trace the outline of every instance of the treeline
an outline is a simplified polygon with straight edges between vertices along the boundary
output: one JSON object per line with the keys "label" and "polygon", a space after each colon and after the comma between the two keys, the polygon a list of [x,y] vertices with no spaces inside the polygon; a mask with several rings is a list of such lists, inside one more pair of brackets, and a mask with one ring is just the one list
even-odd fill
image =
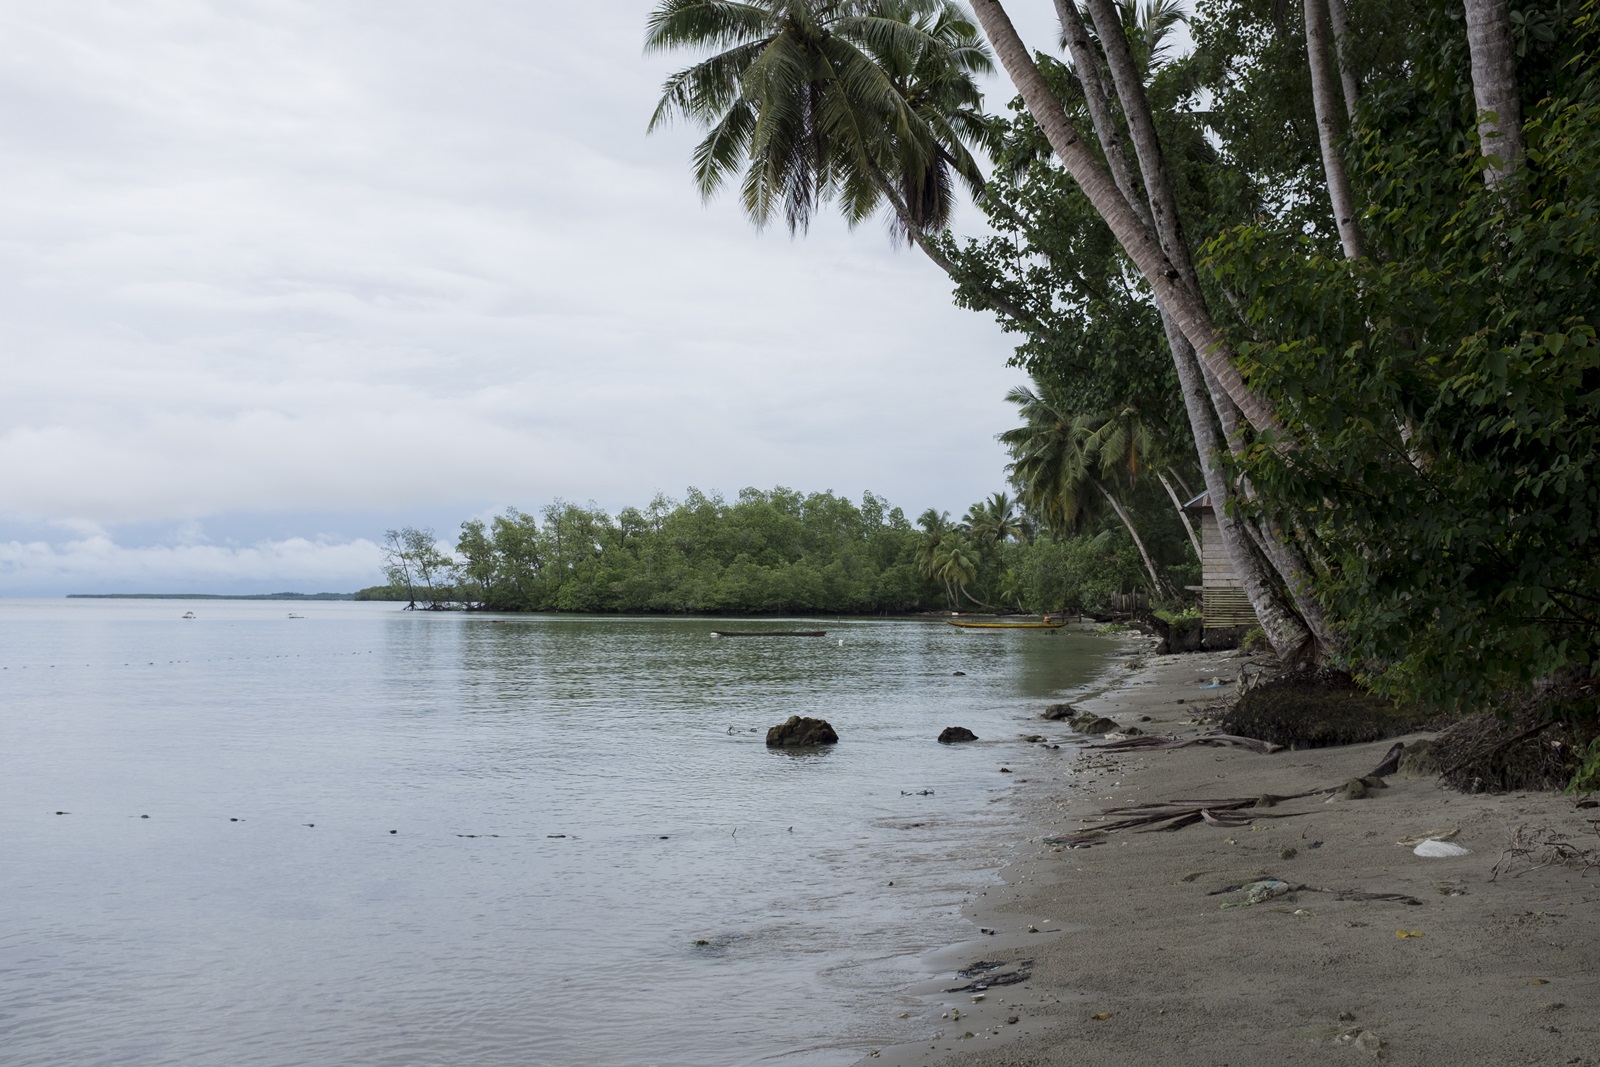
{"label": "treeline", "polygon": [[[973,506],[959,522],[930,508],[913,523],[900,508],[869,492],[857,503],[830,492],[804,494],[782,487],[767,491],[746,488],[732,501],[691,488],[681,502],[659,495],[645,508],[627,507],[614,516],[600,507],[556,500],[535,514],[514,509],[492,519],[464,521],[453,550],[429,530],[410,527],[387,532],[384,585],[360,591],[357,598],[401,600],[423,607],[518,611],[739,614],[770,613],[890,614],[935,610],[1098,611],[1108,606],[1114,593],[1151,590],[1152,577],[1122,521],[1108,516],[1109,525],[1083,524],[1075,535],[1039,535],[1003,492]],[[1153,494],[1133,500],[1162,581],[1178,588],[1195,580],[1199,569],[1175,515]]]}

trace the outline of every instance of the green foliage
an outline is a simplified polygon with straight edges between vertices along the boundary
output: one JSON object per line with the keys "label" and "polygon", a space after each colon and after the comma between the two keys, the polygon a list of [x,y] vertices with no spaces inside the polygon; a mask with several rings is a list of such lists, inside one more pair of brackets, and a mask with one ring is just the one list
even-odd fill
{"label": "green foliage", "polygon": [[1570,795],[1583,795],[1600,790],[1600,737],[1596,737],[1576,753],[1577,766],[1569,781],[1565,791]]}
{"label": "green foliage", "polygon": [[1239,650],[1247,652],[1253,652],[1271,649],[1263,628],[1256,626],[1246,631],[1239,641]]}
{"label": "green foliage", "polygon": [[976,76],[991,72],[993,63],[970,15],[949,0],[855,0],[846,4],[819,0],[758,0],[739,4],[716,0],[661,0],[647,21],[646,50],[699,49],[712,54],[667,78],[650,128],[681,117],[709,131],[692,157],[697,183],[707,198],[741,168],[743,207],[759,226],[781,216],[791,231],[805,228],[819,205],[836,197],[852,225],[871,216],[887,199],[901,232],[936,232],[949,218],[958,181],[977,188],[982,177],[965,144],[986,136]]}
{"label": "green foliage", "polygon": [[849,613],[900,612],[932,606],[936,596],[919,575],[916,558],[919,538],[901,511],[868,492],[860,506],[827,492],[807,496],[780,487],[770,492],[746,489],[732,502],[691,489],[681,503],[658,496],[646,509],[625,508],[614,518],[600,508],[556,500],[537,516],[513,510],[487,524],[475,520],[464,523],[458,547],[464,599],[494,610],[605,612],[779,613],[811,611]]}
{"label": "green foliage", "polygon": [[1040,537],[1012,566],[1022,602],[1032,612],[1097,612],[1110,604],[1112,594],[1145,588],[1147,582],[1143,566],[1136,549],[1126,537],[1109,531],[1095,535],[1051,536]]}
{"label": "green foliage", "polygon": [[384,601],[395,602],[406,601],[408,597],[405,588],[386,584],[376,586],[366,587],[353,594],[353,599],[359,601]]}
{"label": "green foliage", "polygon": [[1254,384],[1275,396],[1298,441],[1293,451],[1257,450],[1247,460],[1248,473],[1279,520],[1304,522],[1326,567],[1318,591],[1347,636],[1349,656],[1373,682],[1390,692],[1441,704],[1472,704],[1499,690],[1522,690],[1567,668],[1591,668],[1600,652],[1600,232],[1600,66],[1589,16],[1574,23],[1570,4],[1522,5],[1520,77],[1527,93],[1528,164],[1511,190],[1490,190],[1481,179],[1459,5],[1417,3],[1399,24],[1401,63],[1378,53],[1352,146],[1371,258],[1350,264],[1329,250],[1326,240],[1264,221],[1221,235],[1205,249],[1210,277],[1233,293],[1244,319],[1232,334]]}

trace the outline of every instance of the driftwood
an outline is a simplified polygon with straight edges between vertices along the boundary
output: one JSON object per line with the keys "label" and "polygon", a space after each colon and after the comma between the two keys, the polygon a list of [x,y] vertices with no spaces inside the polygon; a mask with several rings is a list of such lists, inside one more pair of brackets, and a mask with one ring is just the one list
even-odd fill
{"label": "driftwood", "polygon": [[1282,750],[1283,746],[1251,738],[1219,733],[1213,733],[1184,739],[1169,737],[1134,737],[1084,747],[1086,751],[1104,752],[1124,751],[1138,749],[1157,749],[1167,751],[1177,750],[1195,745],[1234,747],[1244,748],[1264,755]]}

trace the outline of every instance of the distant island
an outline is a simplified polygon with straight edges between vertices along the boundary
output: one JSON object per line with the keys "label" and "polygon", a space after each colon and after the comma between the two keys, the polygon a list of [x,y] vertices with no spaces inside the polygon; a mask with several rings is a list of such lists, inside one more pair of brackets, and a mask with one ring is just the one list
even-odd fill
{"label": "distant island", "polygon": [[352,593],[331,593],[327,592],[312,594],[289,592],[264,594],[209,594],[187,593],[128,593],[68,594],[66,598],[91,599],[190,600],[280,600],[351,601],[357,599],[357,595]]}

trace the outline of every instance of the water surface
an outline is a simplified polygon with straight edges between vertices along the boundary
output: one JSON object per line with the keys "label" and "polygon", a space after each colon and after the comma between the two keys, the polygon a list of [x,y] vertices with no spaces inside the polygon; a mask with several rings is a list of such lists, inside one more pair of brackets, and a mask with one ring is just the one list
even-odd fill
{"label": "water surface", "polygon": [[[921,1023],[894,1019],[922,949],[967,935],[957,911],[966,891],[991,879],[1016,835],[1000,770],[1039,703],[1085,686],[1105,668],[1110,642],[1082,633],[968,633],[930,621],[759,620],[739,626],[827,629],[827,639],[713,639],[728,620],[519,617],[398,612],[393,605],[342,603],[0,600],[0,805],[6,836],[0,874],[0,1036],[6,1065],[591,1065],[852,1064],[869,1046],[917,1037]],[[792,714],[827,717],[843,737],[836,748],[801,754],[765,749],[764,729]],[[983,742],[943,747],[932,740],[945,725],[968,725]]]}

